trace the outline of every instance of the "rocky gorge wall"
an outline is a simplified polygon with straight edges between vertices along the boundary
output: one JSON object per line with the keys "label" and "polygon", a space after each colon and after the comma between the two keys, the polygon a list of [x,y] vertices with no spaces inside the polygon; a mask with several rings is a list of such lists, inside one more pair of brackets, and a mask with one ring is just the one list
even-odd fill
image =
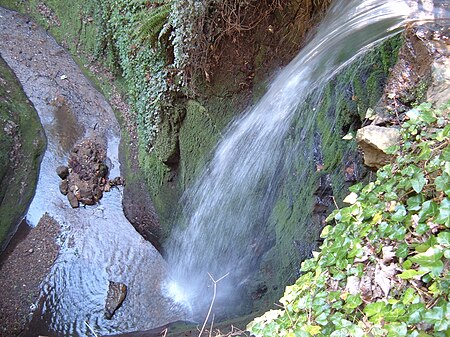
{"label": "rocky gorge wall", "polygon": [[[179,197],[201,171],[227,123],[254,101],[264,92],[271,75],[297,52],[311,28],[319,18],[319,8],[304,10],[301,1],[290,0],[285,7],[275,10],[251,30],[245,30],[234,36],[225,36],[216,46],[215,61],[195,83],[190,92],[170,91],[158,119],[158,135],[149,143],[146,139],[149,133],[145,125],[149,111],[139,105],[144,104],[140,92],[159,79],[144,69],[134,72],[128,69],[125,62],[157,66],[144,58],[152,44],[139,46],[125,40],[126,31],[114,31],[120,25],[108,21],[114,19],[113,13],[106,21],[104,15],[107,8],[96,1],[22,1],[0,0],[0,4],[20,10],[31,15],[47,28],[90,74],[92,79],[112,101],[117,96],[130,99],[131,109],[121,108],[117,114],[123,125],[122,146],[127,187],[125,198],[129,198],[125,208],[129,219],[144,236],[158,246],[170,233]],[[295,163],[283,181],[275,206],[267,225],[267,245],[262,248],[260,269],[249,288],[255,309],[264,309],[279,297],[285,285],[298,277],[299,261],[307,257],[316,246],[325,216],[334,206],[334,199],[341,200],[348,186],[358,180],[370,178],[370,172],[364,168],[354,142],[341,138],[355,131],[371,118],[370,111],[376,109],[391,69],[395,65],[397,52],[403,41],[399,38],[393,38],[338,76],[324,90],[320,102],[307,102],[293,127],[287,142],[296,143],[301,137],[303,146],[296,151]],[[126,28],[129,22],[135,22],[140,9],[121,14],[129,21],[120,23]],[[310,133],[304,135],[302,126],[311,115],[315,116]],[[170,49],[160,57],[164,66],[170,63]],[[406,107],[414,102],[414,98],[406,100]],[[424,84],[426,89],[426,76],[420,76]],[[177,76],[167,77],[177,82]]]}
{"label": "rocky gorge wall", "polygon": [[0,127],[0,253],[4,250],[11,237],[16,231],[20,221],[31,201],[37,181],[40,160],[46,145],[44,133],[33,105],[26,97],[17,79],[2,58],[0,56],[0,114],[1,118]]}

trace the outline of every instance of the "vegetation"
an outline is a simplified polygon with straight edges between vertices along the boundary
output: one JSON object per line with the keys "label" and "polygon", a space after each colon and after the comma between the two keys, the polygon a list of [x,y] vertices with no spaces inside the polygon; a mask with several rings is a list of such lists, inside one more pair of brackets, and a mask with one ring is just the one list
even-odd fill
{"label": "vegetation", "polygon": [[329,224],[322,231],[323,244],[313,258],[302,262],[302,274],[295,284],[287,287],[279,309],[269,311],[249,324],[248,329],[256,336],[390,336],[448,336],[450,332],[450,277],[449,272],[450,260],[450,103],[441,109],[432,109],[430,104],[423,104],[405,114],[407,120],[401,126],[402,142],[391,151],[396,157],[395,161],[379,170],[375,181],[364,186],[360,183],[350,188],[351,193],[344,201],[351,206],[335,210],[327,219]]}
{"label": "vegetation", "polygon": [[34,193],[34,189],[37,181],[40,158],[45,146],[45,138],[36,112],[22,90],[18,81],[4,61],[0,57],[0,188],[0,246],[15,229],[28,206]]}

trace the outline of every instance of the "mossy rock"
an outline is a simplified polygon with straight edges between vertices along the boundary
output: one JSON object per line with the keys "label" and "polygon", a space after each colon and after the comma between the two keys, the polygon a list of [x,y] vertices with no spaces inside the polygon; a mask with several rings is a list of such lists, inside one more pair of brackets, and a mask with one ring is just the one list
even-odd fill
{"label": "mossy rock", "polygon": [[17,79],[4,61],[0,57],[0,177],[1,181],[0,188],[0,241],[2,250],[17,227],[21,218],[31,202],[37,181],[40,161],[46,144],[43,130],[38,116],[32,104],[25,95]]}

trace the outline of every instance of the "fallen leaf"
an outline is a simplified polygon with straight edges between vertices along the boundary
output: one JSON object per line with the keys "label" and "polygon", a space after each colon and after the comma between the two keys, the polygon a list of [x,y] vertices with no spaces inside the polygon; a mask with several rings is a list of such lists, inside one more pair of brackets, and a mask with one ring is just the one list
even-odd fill
{"label": "fallen leaf", "polygon": [[390,291],[391,287],[391,280],[394,275],[395,275],[396,271],[396,266],[395,264],[391,264],[387,266],[382,263],[378,263],[375,269],[375,283],[381,288],[383,292],[385,297],[387,297]]}
{"label": "fallen leaf", "polygon": [[391,262],[392,260],[395,256],[395,252],[393,252],[393,247],[391,246],[384,246],[382,249],[382,256],[383,256],[382,260],[385,265]]}
{"label": "fallen leaf", "polygon": [[360,293],[360,284],[361,280],[356,276],[349,276],[347,279],[347,284],[345,290],[349,293],[353,295]]}

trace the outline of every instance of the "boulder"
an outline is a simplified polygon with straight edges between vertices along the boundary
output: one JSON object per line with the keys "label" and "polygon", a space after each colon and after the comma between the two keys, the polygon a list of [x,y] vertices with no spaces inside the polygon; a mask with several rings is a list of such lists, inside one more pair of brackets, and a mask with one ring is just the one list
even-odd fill
{"label": "boulder", "polygon": [[358,143],[364,153],[364,164],[370,167],[377,169],[392,161],[392,155],[386,154],[386,149],[394,145],[396,145],[401,141],[399,129],[369,125],[358,130],[356,137]]}
{"label": "boulder", "polygon": [[69,191],[69,189],[68,180],[66,179],[62,180],[61,180],[59,185],[59,189],[60,191],[63,195],[67,195]]}
{"label": "boulder", "polygon": [[127,294],[127,287],[125,284],[117,282],[109,281],[109,286],[105,306],[105,319],[111,319],[115,312],[122,304]]}
{"label": "boulder", "polygon": [[72,208],[78,208],[79,206],[79,201],[75,195],[72,191],[69,191],[67,195],[68,200]]}
{"label": "boulder", "polygon": [[69,174],[69,170],[67,166],[62,165],[57,167],[56,172],[59,177],[64,180],[65,179],[67,178]]}

